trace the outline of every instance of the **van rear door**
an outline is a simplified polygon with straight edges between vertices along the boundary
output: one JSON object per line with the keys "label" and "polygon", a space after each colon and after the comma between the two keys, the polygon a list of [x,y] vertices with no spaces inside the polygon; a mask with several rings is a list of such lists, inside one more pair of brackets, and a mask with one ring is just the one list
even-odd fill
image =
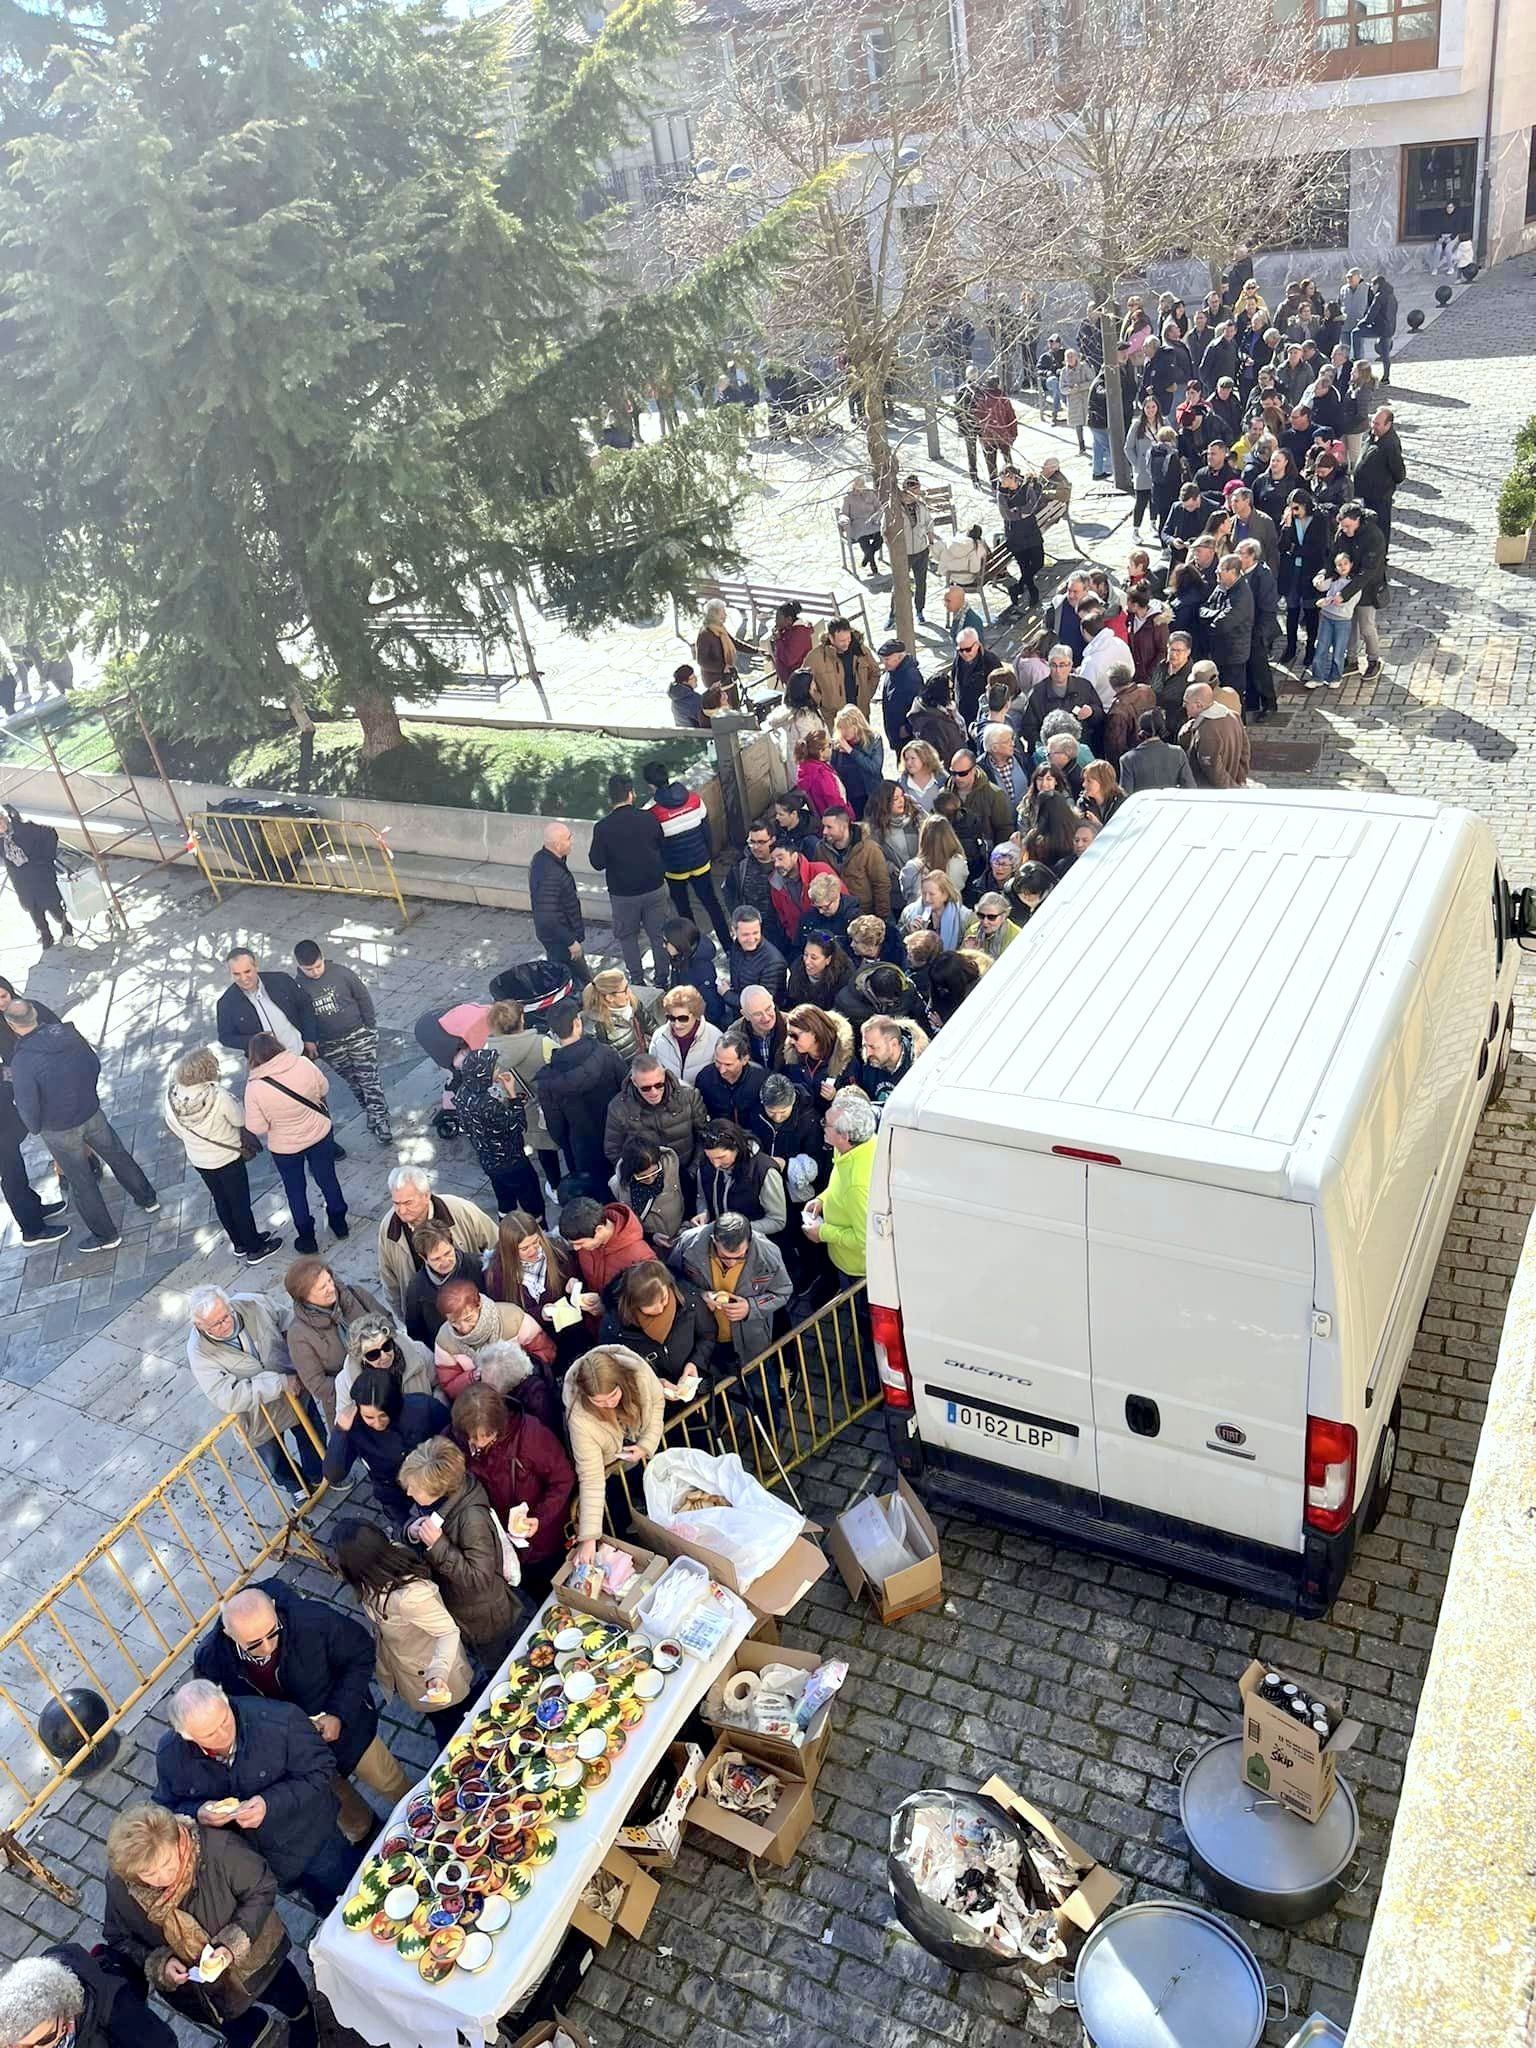
{"label": "van rear door", "polygon": [[919,1434],[926,1448],[984,1460],[1050,1485],[1094,1492],[1098,1486],[1089,1364],[1085,1165],[1048,1154],[898,1127],[890,1133],[890,1198],[899,1296]]}
{"label": "van rear door", "polygon": [[1303,1204],[1108,1166],[1090,1165],[1086,1188],[1091,1357],[1100,1490],[1107,1505],[1117,1502],[1188,1520],[1292,1552],[1301,1549],[1314,1266],[1312,1211]]}

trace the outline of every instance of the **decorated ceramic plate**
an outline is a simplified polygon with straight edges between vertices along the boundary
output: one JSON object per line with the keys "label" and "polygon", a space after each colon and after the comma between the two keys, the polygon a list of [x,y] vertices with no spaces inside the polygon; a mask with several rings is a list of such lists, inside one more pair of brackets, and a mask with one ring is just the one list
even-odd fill
{"label": "decorated ceramic plate", "polygon": [[621,1716],[621,1701],[611,1698],[595,1710],[590,1710],[590,1725],[600,1729],[611,1729],[619,1724]]}
{"label": "decorated ceramic plate", "polygon": [[504,1896],[513,1903],[519,1903],[527,1898],[532,1889],[532,1872],[529,1866],[521,1866],[508,1872],[507,1878],[504,1888]]}
{"label": "decorated ceramic plate", "polygon": [[401,1929],[397,1938],[397,1951],[406,1962],[417,1963],[428,1953],[428,1937],[408,1924]]}
{"label": "decorated ceramic plate", "polygon": [[407,1833],[400,1829],[395,1829],[385,1836],[379,1845],[377,1853],[380,1858],[386,1860],[396,1855],[414,1855],[412,1839]]}
{"label": "decorated ceramic plate", "polygon": [[390,1917],[386,1911],[378,1910],[368,1924],[368,1931],[377,1941],[393,1945],[397,1940],[400,1929],[400,1923]]}
{"label": "decorated ceramic plate", "polygon": [[608,1731],[608,1752],[611,1757],[617,1757],[625,1749],[627,1742],[627,1732],[621,1725]]}
{"label": "decorated ceramic plate", "polygon": [[581,1621],[568,1606],[562,1603],[553,1603],[544,1611],[543,1622],[544,1628],[551,1633],[557,1634],[572,1626],[581,1626]]}
{"label": "decorated ceramic plate", "polygon": [[342,1907],[341,1916],[343,1925],[352,1931],[364,1931],[378,1909],[374,1902],[360,1891],[348,1899]]}
{"label": "decorated ceramic plate", "polygon": [[557,1694],[548,1696],[540,1701],[536,1716],[539,1726],[547,1732],[562,1727],[570,1711],[566,1701]]}
{"label": "decorated ceramic plate", "polygon": [[[590,1705],[581,1703],[569,1706],[565,1719],[559,1732],[559,1739],[574,1742],[581,1732],[592,1723],[592,1709]],[[550,1752],[546,1744],[546,1755]]]}
{"label": "decorated ceramic plate", "polygon": [[379,1908],[390,1885],[378,1863],[371,1860],[364,1864],[357,1878],[357,1890],[359,1895],[370,1900],[375,1910]]}
{"label": "decorated ceramic plate", "polygon": [[465,1929],[457,1924],[435,1929],[429,1940],[429,1953],[436,1959],[454,1961],[463,1949],[467,1937]]}
{"label": "decorated ceramic plate", "polygon": [[639,1697],[630,1697],[620,1702],[620,1728],[631,1729],[639,1725],[644,1720],[645,1708],[644,1702]]}
{"label": "decorated ceramic plate", "polygon": [[546,1864],[555,1856],[557,1848],[557,1839],[552,1829],[546,1826],[541,1826],[534,1830],[534,1844],[532,1861],[535,1866]]}
{"label": "decorated ceramic plate", "polygon": [[611,1777],[612,1766],[607,1756],[594,1759],[585,1765],[584,1789],[590,1792],[598,1790],[605,1786]]}
{"label": "decorated ceramic plate", "polygon": [[507,1925],[511,1918],[512,1904],[505,1894],[498,1892],[487,1897],[477,1918],[477,1928],[488,1934],[493,1934]]}
{"label": "decorated ceramic plate", "polygon": [[553,1643],[547,1638],[541,1638],[530,1647],[527,1660],[536,1672],[543,1673],[552,1669],[555,1661],[556,1653]]}
{"label": "decorated ceramic plate", "polygon": [[484,1968],[491,1960],[493,1945],[490,1935],[477,1929],[468,1934],[456,1960],[458,1968],[472,1974]]}
{"label": "decorated ceramic plate", "polygon": [[425,1938],[431,1931],[431,1913],[434,1909],[434,1904],[423,1900],[418,1903],[412,1914],[410,1922],[411,1927]]}
{"label": "decorated ceramic plate", "polygon": [[545,1756],[536,1756],[529,1761],[522,1774],[521,1781],[527,1791],[541,1795],[550,1790],[554,1784],[555,1768]]}
{"label": "decorated ceramic plate", "polygon": [[417,1966],[420,1975],[427,1984],[436,1985],[442,1983],[452,1974],[456,1966],[454,1957],[445,1959],[434,1956],[430,1950],[419,1958]]}
{"label": "decorated ceramic plate", "polygon": [[556,1790],[546,1795],[545,1810],[551,1821],[568,1822],[581,1818],[586,1813],[587,1801],[585,1792],[579,1788],[568,1790]]}

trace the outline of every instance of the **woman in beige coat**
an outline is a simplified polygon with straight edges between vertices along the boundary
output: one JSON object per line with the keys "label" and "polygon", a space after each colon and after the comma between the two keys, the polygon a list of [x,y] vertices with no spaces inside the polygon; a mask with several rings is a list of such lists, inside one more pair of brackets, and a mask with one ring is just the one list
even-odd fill
{"label": "woman in beige coat", "polygon": [[414,1712],[424,1710],[440,1748],[457,1732],[474,1678],[460,1635],[424,1562],[372,1523],[348,1519],[338,1528],[334,1557],[339,1572],[356,1593],[376,1637],[376,1675],[381,1686]]}
{"label": "woman in beige coat", "polygon": [[[607,1473],[610,1466],[637,1467],[659,1447],[664,1416],[664,1399],[659,1378],[644,1360],[627,1347],[612,1345],[589,1350],[570,1367],[563,1385],[570,1452],[578,1483],[577,1541],[573,1555],[582,1563],[590,1562],[602,1531]],[[624,1493],[619,1489],[615,1506],[627,1516]]]}

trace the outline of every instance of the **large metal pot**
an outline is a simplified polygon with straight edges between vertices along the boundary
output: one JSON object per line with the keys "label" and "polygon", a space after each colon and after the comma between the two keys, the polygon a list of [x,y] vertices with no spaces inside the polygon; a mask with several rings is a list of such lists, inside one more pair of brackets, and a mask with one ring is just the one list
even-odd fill
{"label": "large metal pot", "polygon": [[1192,1860],[1220,1905],[1243,1918],[1278,1927],[1298,1926],[1326,1912],[1346,1889],[1345,1876],[1359,1846],[1360,1824],[1355,1796],[1340,1775],[1334,1795],[1319,1821],[1309,1824],[1245,1782],[1241,1772],[1242,1737],[1235,1735],[1212,1742],[1181,1772],[1180,1813]]}
{"label": "large metal pot", "polygon": [[1114,1912],[1090,1932],[1078,1956],[1072,1979],[1057,1985],[1063,2004],[1077,2009],[1087,2048],[1257,2048],[1270,2016],[1270,1996],[1280,1996],[1286,2017],[1290,2008],[1282,1986],[1272,1993],[1251,1950],[1218,1917],[1183,1900],[1148,1900]]}

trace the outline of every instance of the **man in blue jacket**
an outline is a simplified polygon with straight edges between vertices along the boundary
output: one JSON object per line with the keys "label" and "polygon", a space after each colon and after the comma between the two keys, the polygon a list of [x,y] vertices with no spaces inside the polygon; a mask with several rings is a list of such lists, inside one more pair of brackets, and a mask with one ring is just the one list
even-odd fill
{"label": "man in blue jacket", "polygon": [[895,755],[912,738],[909,715],[921,692],[924,681],[917,661],[900,640],[892,639],[883,643],[879,650],[880,660],[886,672],[883,700],[883,717],[887,739]]}
{"label": "man in blue jacket", "polygon": [[257,1697],[286,1701],[302,1709],[332,1750],[342,1832],[353,1842],[366,1842],[378,1828],[378,1818],[348,1780],[354,1775],[393,1805],[412,1784],[377,1733],[378,1711],[372,1693],[375,1657],[372,1635],[359,1621],[328,1602],[302,1598],[276,1577],[241,1590],[224,1603],[219,1623],[202,1639],[194,1658],[195,1674],[219,1685],[230,1698]]}
{"label": "man in blue jacket", "polygon": [[233,1826],[245,1832],[284,1889],[302,1894],[320,1915],[327,1913],[349,1884],[359,1859],[359,1849],[346,1841],[337,1827],[333,1752],[301,1708],[280,1700],[228,1699],[221,1688],[203,1679],[192,1679],[177,1690],[169,1705],[170,1730],[157,1744],[155,1802],[208,1827]]}
{"label": "man in blue jacket", "polygon": [[90,1234],[79,1248],[88,1251],[110,1250],[121,1244],[121,1235],[92,1172],[88,1154],[94,1152],[140,1208],[151,1215],[161,1208],[156,1191],[102,1110],[98,1099],[99,1057],[70,1023],[42,1023],[32,1004],[17,999],[6,1007],[5,1020],[17,1042],[10,1069],[16,1109],[27,1130],[43,1139],[59,1165],[62,1177]]}

